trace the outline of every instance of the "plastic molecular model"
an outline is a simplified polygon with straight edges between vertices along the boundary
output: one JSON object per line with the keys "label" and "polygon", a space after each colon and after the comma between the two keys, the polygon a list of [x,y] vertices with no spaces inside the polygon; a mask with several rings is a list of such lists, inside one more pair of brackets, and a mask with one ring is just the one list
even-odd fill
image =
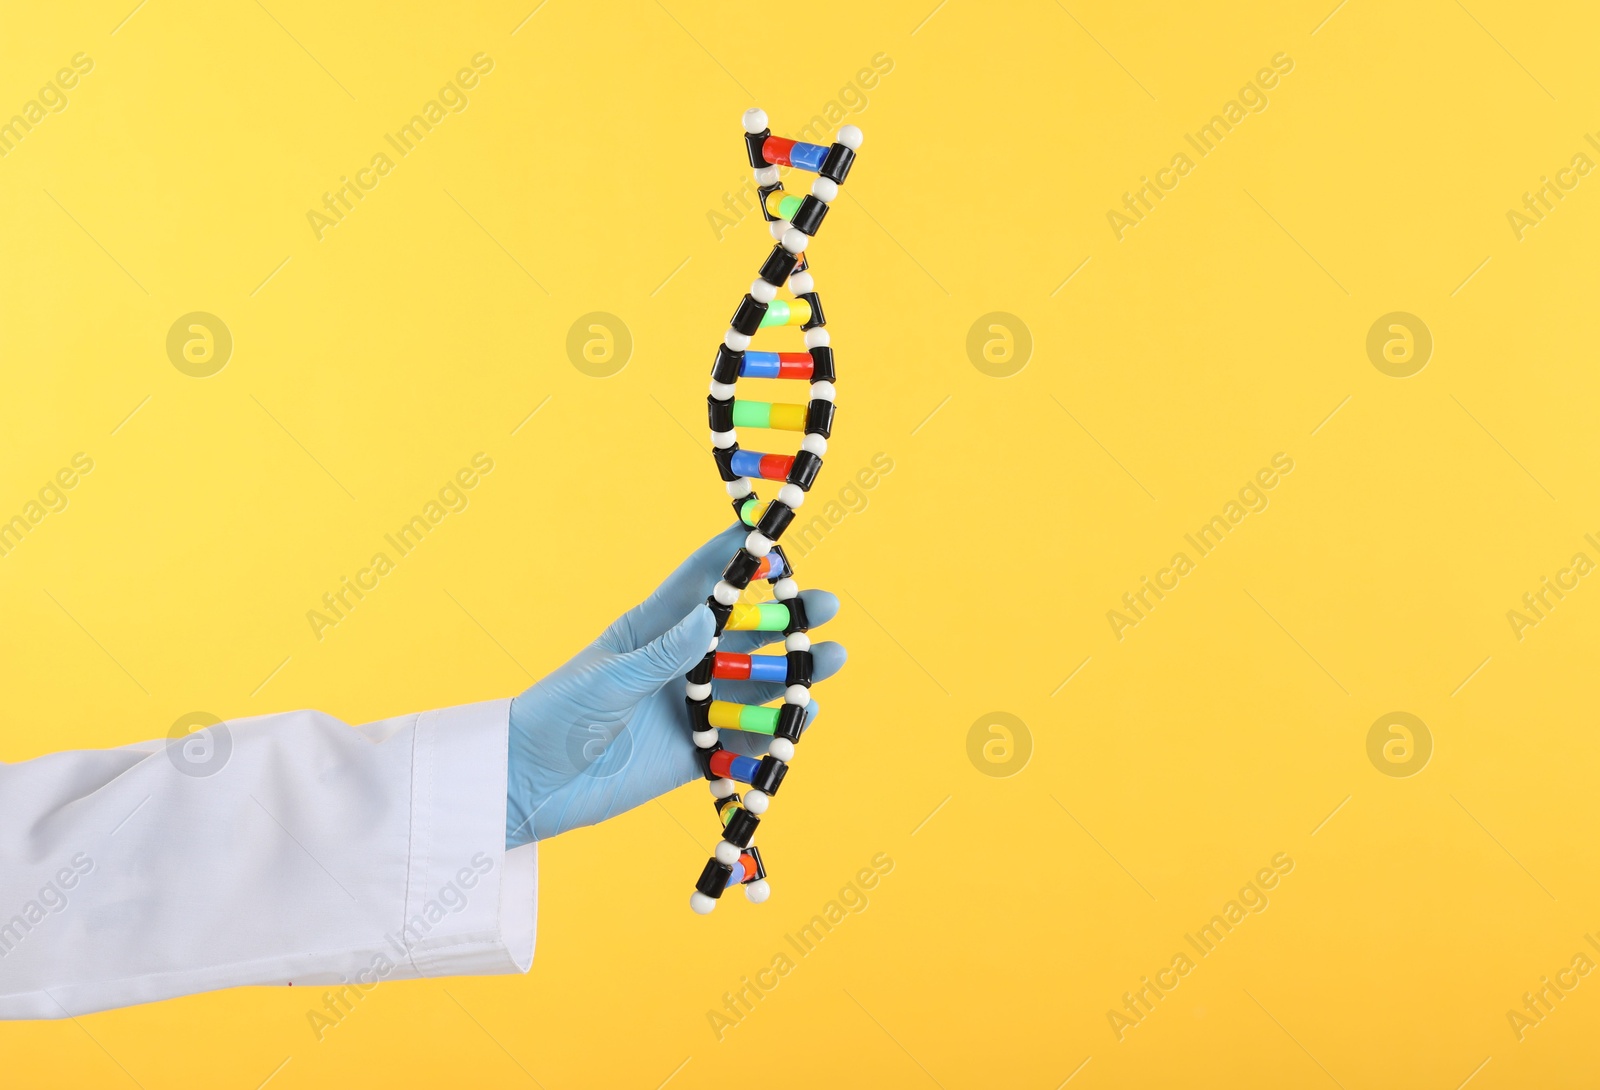
{"label": "plastic molecular model", "polygon": [[[743,115],[747,152],[759,190],[761,210],[777,243],[735,311],[713,363],[708,408],[714,459],[740,521],[752,530],[726,567],[708,602],[717,622],[708,653],[687,676],[686,697],[698,757],[723,826],[722,839],[697,881],[690,906],[701,915],[712,911],[725,890],[743,884],[748,900],[759,903],[771,895],[766,870],[752,839],[786,774],[805,725],[813,667],[807,620],[792,566],[778,542],[820,471],[835,416],[835,364],[824,314],[805,252],[850,171],[864,136],[856,126],[842,126],[830,147],[773,137],[764,111],[752,108]],[[712,699],[712,679],[745,679],[785,684],[785,700],[778,706],[744,705]],[[739,378],[793,379],[810,382],[806,404],[735,399]],[[737,427],[803,432],[798,451],[791,456],[740,449]],[[716,651],[724,631],[782,632],[785,654],[733,654]],[[785,326],[801,328],[807,352],[750,350],[757,331]],[[759,759],[723,749],[717,732],[723,728],[770,736],[766,755]],[[806,196],[787,193],[779,179],[780,166],[817,174]],[[756,579],[768,580],[774,601],[754,604],[739,601],[745,589]],[[763,505],[752,488],[751,478],[783,482],[774,499]],[[777,298],[785,284],[793,299]],[[742,799],[736,784],[748,786]]]}

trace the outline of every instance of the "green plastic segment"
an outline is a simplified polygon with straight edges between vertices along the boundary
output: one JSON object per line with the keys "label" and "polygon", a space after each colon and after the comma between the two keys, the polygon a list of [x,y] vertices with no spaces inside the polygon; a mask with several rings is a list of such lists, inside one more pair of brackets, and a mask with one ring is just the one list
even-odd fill
{"label": "green plastic segment", "polygon": [[792,219],[803,200],[802,196],[786,195],[780,199],[778,216],[783,219]]}
{"label": "green plastic segment", "polygon": [[759,520],[760,508],[760,499],[753,495],[742,504],[740,510],[740,519],[748,526],[754,527]]}
{"label": "green plastic segment", "polygon": [[745,732],[769,735],[775,735],[779,714],[779,708],[759,705],[746,705],[741,707],[739,718],[739,729]]}
{"label": "green plastic segment", "polygon": [[781,603],[772,602],[758,604],[758,622],[756,631],[784,631],[790,623],[790,614],[787,606]]}
{"label": "green plastic segment", "polygon": [[761,328],[785,326],[789,322],[790,310],[790,305],[786,300],[776,299],[770,303],[760,323]]}
{"label": "green plastic segment", "polygon": [[767,428],[770,424],[772,403],[736,399],[733,408],[733,423],[735,427]]}

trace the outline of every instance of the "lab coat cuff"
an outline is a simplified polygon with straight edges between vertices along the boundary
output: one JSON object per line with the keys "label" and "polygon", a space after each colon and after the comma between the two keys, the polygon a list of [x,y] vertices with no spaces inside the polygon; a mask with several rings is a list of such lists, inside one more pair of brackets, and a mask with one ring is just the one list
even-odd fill
{"label": "lab coat cuff", "polygon": [[526,972],[531,966],[535,943],[537,895],[537,845],[530,844],[508,851],[505,842],[510,699],[504,699],[425,712],[418,717],[414,738],[410,848],[403,916],[389,942],[419,976],[475,975]]}

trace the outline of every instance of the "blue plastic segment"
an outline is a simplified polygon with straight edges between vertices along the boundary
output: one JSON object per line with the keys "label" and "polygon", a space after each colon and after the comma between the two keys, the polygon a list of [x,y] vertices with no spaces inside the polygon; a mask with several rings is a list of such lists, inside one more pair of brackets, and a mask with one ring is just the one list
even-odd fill
{"label": "blue plastic segment", "polygon": [[787,660],[785,656],[763,655],[750,655],[751,667],[749,680],[767,682],[785,683],[787,679]]}
{"label": "blue plastic segment", "polygon": [[759,378],[778,378],[780,374],[779,357],[778,352],[754,351],[746,350],[739,372],[740,377]]}
{"label": "blue plastic segment", "polygon": [[820,171],[829,149],[820,145],[796,142],[790,153],[790,161],[794,167],[815,173]]}
{"label": "blue plastic segment", "polygon": [[734,755],[729,767],[729,778],[746,783],[752,782],[759,772],[760,761],[755,758],[743,755]]}
{"label": "blue plastic segment", "polygon": [[730,459],[730,469],[735,474],[746,477],[760,477],[760,461],[764,456],[763,452],[742,450],[733,453]]}

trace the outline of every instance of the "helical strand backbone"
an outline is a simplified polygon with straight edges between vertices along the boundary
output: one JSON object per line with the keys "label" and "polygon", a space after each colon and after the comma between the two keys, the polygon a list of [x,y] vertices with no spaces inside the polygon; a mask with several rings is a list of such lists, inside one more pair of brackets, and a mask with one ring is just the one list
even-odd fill
{"label": "helical strand backbone", "polygon": [[[773,137],[764,111],[752,108],[743,115],[746,145],[763,215],[777,243],[735,311],[713,365],[708,406],[714,460],[741,523],[751,530],[707,600],[717,625],[707,654],[687,676],[686,697],[697,755],[723,826],[722,839],[697,880],[690,907],[701,914],[712,912],[725,889],[743,884],[748,899],[759,904],[771,895],[766,869],[753,840],[762,817],[785,777],[805,725],[813,667],[807,619],[791,563],[778,542],[819,474],[835,417],[835,363],[824,314],[806,252],[854,162],[863,134],[854,126],[842,126],[830,147]],[[745,705],[712,699],[712,679],[743,679],[784,684],[786,696],[778,706]],[[736,399],[739,378],[808,380],[810,397],[804,405]],[[736,438],[739,427],[803,432],[799,448],[793,456],[742,450]],[[783,632],[784,655],[732,654],[716,650],[724,631]],[[755,351],[749,347],[759,329],[795,325],[803,331],[806,352]],[[722,748],[719,728],[770,736],[766,755],[758,759]],[[817,174],[805,197],[788,194],[779,178],[780,166]],[[756,604],[740,602],[744,590],[756,579],[768,580],[774,601]],[[775,499],[762,506],[750,478],[783,482]],[[778,299],[778,290],[786,285],[793,299]],[[742,799],[736,784],[748,786]]]}

